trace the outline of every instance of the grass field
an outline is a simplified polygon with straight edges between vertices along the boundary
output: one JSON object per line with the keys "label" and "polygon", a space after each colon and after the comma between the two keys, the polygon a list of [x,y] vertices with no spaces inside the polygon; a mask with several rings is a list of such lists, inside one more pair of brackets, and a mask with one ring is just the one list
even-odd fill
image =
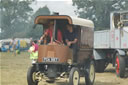
{"label": "grass field", "polygon": [[[0,62],[1,60],[0,67],[0,71],[1,75],[0,76],[1,77],[0,80],[1,80],[0,85],[27,85],[27,81],[26,77],[28,68],[31,66],[31,60],[29,58],[29,54],[26,52],[20,52],[22,53],[15,56],[12,52],[8,52],[6,53],[0,52]],[[54,83],[49,84],[44,81],[40,82],[39,85],[68,85],[67,80],[68,79],[63,80],[65,79],[58,81]]]}
{"label": "grass field", "polygon": [[[31,60],[29,58],[29,54],[26,52],[21,52],[21,54],[15,56],[14,54],[10,52],[5,53],[1,53],[0,51],[0,85],[27,85],[27,81],[26,77],[28,68],[31,66]],[[128,77],[126,78],[122,78],[122,79],[117,77],[114,72],[114,69],[110,64],[107,69],[106,69],[104,73],[96,73],[95,84],[93,85],[128,85]],[[68,85],[68,79],[60,79],[60,80],[50,84],[45,82],[45,81],[40,82],[39,85]],[[85,85],[84,82],[84,78],[82,78],[80,79],[81,83],[80,85]]]}
{"label": "grass field", "polygon": [[0,67],[1,71],[0,69],[1,73],[1,85],[27,85],[26,77],[26,73],[28,68],[31,64],[31,62],[29,58],[29,54],[26,52],[24,52],[20,54],[15,56],[13,53],[7,52],[9,53],[0,53],[1,56],[0,57],[1,62]]}

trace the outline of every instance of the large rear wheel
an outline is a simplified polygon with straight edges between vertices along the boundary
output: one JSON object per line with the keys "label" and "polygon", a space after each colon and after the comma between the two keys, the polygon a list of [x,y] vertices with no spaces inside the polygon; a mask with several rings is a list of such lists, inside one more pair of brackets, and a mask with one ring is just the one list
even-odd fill
{"label": "large rear wheel", "polygon": [[92,61],[89,63],[88,64],[85,69],[85,81],[86,85],[93,85],[94,84],[95,76],[95,68],[94,61]]}
{"label": "large rear wheel", "polygon": [[79,69],[75,67],[73,67],[70,72],[69,79],[69,85],[79,85],[80,80],[80,76]]}
{"label": "large rear wheel", "polygon": [[119,53],[116,53],[115,64],[116,75],[119,77],[123,78],[125,75],[125,58],[119,55]]}

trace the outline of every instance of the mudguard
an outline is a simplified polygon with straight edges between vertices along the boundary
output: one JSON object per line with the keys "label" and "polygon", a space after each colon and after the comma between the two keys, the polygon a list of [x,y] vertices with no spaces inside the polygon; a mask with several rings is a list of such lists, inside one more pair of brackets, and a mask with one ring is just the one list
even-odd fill
{"label": "mudguard", "polygon": [[104,51],[105,50],[95,50],[94,48],[93,53],[95,61],[96,60],[105,59],[106,55]]}
{"label": "mudguard", "polygon": [[124,50],[116,49],[116,51],[120,54],[118,55],[125,56],[125,51]]}

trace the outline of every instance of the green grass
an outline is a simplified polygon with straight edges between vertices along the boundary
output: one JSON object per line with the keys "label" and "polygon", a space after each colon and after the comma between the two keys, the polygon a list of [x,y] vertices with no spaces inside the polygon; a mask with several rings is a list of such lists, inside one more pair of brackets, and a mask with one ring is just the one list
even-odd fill
{"label": "green grass", "polygon": [[[21,52],[21,54],[15,56],[14,53],[10,52],[5,52],[7,53],[0,52],[0,63],[1,61],[0,66],[0,78],[1,76],[0,81],[0,85],[27,85],[27,71],[28,69],[31,65],[31,60],[29,58],[29,54],[26,52]],[[68,83],[67,79],[59,79],[61,80],[54,82],[56,83],[52,83],[50,84],[45,82],[45,80],[44,80],[38,84],[41,85],[68,85],[67,81]],[[82,85],[84,85],[83,83]]]}
{"label": "green grass", "polygon": [[29,58],[29,54],[26,52],[21,52],[21,54],[15,56],[12,52],[9,52],[5,53],[0,53],[0,63],[1,61],[0,66],[0,70],[1,76],[0,74],[1,78],[0,77],[1,83],[0,81],[1,85],[27,85],[26,76],[27,70],[28,68],[31,64],[31,60]]}
{"label": "green grass", "polygon": [[[15,56],[14,53],[10,52],[5,52],[7,53],[0,52],[0,85],[27,85],[27,73],[28,69],[31,65],[31,60],[29,58],[29,53],[27,52],[21,52],[21,54]],[[110,69],[114,70],[115,69],[110,66],[111,67],[107,68],[106,72],[102,73],[96,73],[95,84],[93,85],[127,85],[128,78],[123,79],[116,77],[116,75],[110,70],[108,69]],[[68,85],[68,79],[61,79],[59,80],[58,80],[54,83],[50,83],[50,84],[45,82],[45,80],[44,80],[38,84],[41,85]],[[82,78],[80,79],[81,83],[80,85],[85,85],[84,82],[84,78]],[[117,81],[118,79],[118,83]]]}
{"label": "green grass", "polygon": [[[0,63],[1,61],[0,66],[0,78],[1,76],[0,81],[0,85],[27,85],[27,78],[26,80],[27,76],[27,71],[28,69],[31,65],[31,60],[29,58],[29,54],[26,52],[21,52],[21,54],[15,56],[14,53],[10,52],[5,53],[1,52],[0,55]],[[38,84],[41,85],[67,85],[66,80],[64,81],[61,80],[61,81],[49,84],[50,83],[46,83],[43,79],[43,81]]]}

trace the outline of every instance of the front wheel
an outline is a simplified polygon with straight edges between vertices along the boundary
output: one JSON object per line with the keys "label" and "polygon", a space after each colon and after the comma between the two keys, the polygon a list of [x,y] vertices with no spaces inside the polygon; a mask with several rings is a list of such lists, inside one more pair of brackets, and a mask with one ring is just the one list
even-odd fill
{"label": "front wheel", "polygon": [[115,65],[116,75],[119,77],[123,78],[125,74],[125,58],[119,55],[119,53],[117,53],[116,56],[115,61]]}
{"label": "front wheel", "polygon": [[69,79],[69,85],[79,85],[80,80],[80,76],[79,69],[75,67],[73,67],[70,72]]}
{"label": "front wheel", "polygon": [[94,84],[95,76],[95,66],[94,61],[92,61],[86,65],[85,72],[85,81],[86,85],[93,85]]}
{"label": "front wheel", "polygon": [[38,85],[38,80],[36,78],[36,73],[37,73],[35,68],[36,67],[32,66],[28,69],[27,75],[27,79],[28,85]]}

